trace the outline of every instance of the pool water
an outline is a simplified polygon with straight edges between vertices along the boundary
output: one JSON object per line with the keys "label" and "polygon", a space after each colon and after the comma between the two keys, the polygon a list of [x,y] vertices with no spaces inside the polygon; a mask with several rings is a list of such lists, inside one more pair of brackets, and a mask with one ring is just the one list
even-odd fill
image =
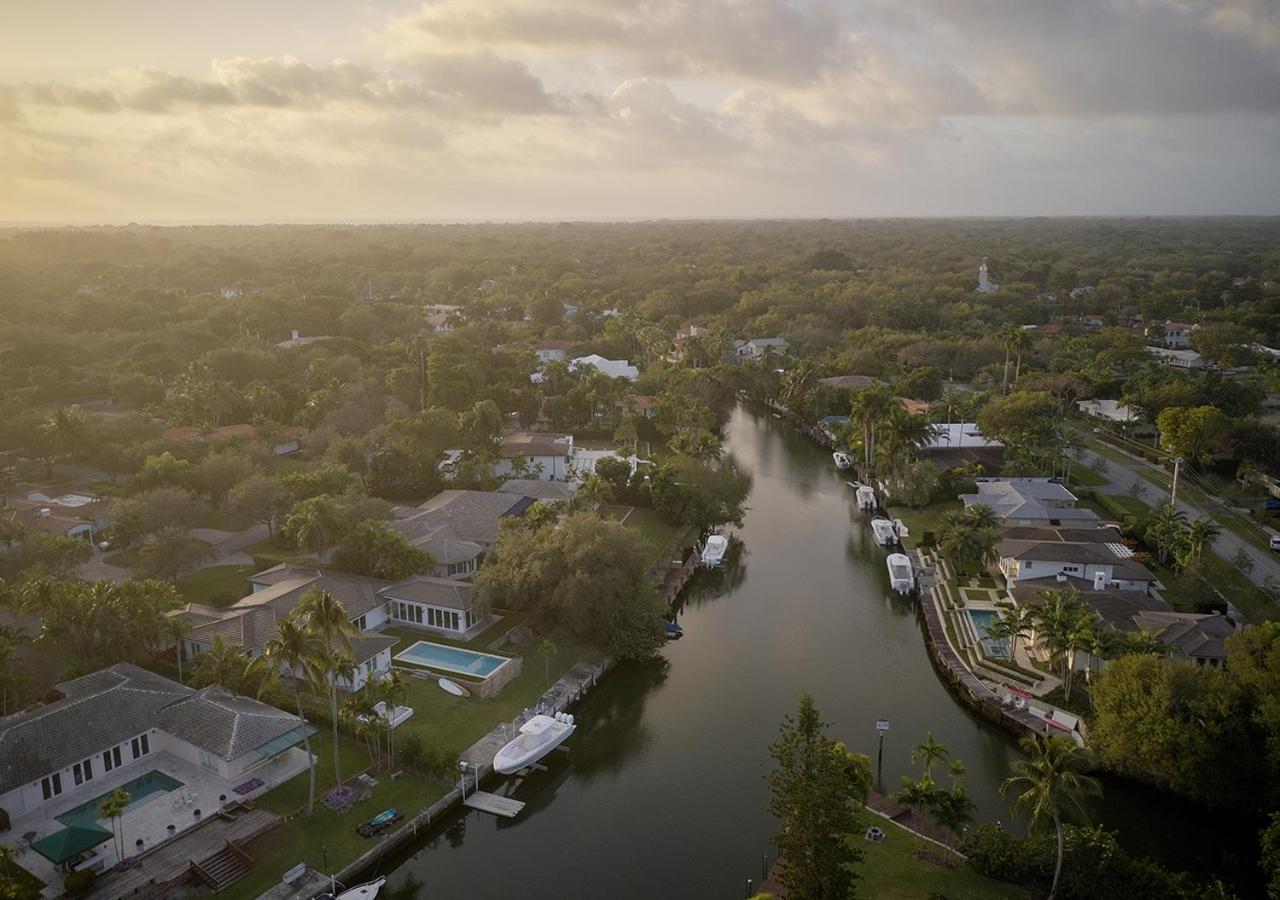
{"label": "pool water", "polygon": [[508,661],[508,658],[424,641],[418,641],[394,657],[401,660],[445,671],[481,677],[487,677]]}
{"label": "pool water", "polygon": [[995,658],[1008,658],[1010,654],[1010,645],[1007,639],[993,639],[988,636],[987,628],[999,620],[999,614],[991,610],[980,610],[968,609],[966,611],[972,623],[987,656]]}
{"label": "pool water", "polygon": [[[157,770],[153,770],[120,786],[125,791],[131,796],[132,800],[128,808],[132,808],[151,795],[173,791],[183,786],[183,783]],[[56,817],[57,821],[68,826],[76,825],[89,826],[96,824],[100,818],[98,810],[102,801],[113,793],[114,788]]]}

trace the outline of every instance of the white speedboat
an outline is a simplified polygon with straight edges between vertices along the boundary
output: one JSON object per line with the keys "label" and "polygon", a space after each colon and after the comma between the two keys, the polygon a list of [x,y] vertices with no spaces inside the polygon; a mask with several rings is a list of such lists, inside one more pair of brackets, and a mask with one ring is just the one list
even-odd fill
{"label": "white speedboat", "polygon": [[886,564],[889,572],[891,587],[897,592],[903,594],[911,593],[915,586],[913,569],[909,557],[902,553],[892,553],[887,557]]}
{"label": "white speedboat", "polygon": [[888,518],[876,517],[871,520],[871,527],[877,544],[884,546],[896,546],[899,542],[899,536],[894,522]]}
{"label": "white speedboat", "polygon": [[835,451],[832,455],[835,466],[840,470],[847,470],[853,467],[854,463],[849,454],[843,451]]}
{"label": "white speedboat", "polygon": [[867,485],[859,485],[855,492],[858,508],[862,510],[872,510],[876,508],[877,503],[874,489]]}
{"label": "white speedboat", "polygon": [[728,538],[722,535],[714,534],[707,538],[700,556],[701,565],[708,567],[714,567],[720,565],[728,549]]}
{"label": "white speedboat", "polygon": [[568,738],[576,729],[573,716],[559,711],[554,716],[536,715],[519,727],[520,734],[513,740],[501,748],[493,759],[494,770],[500,774],[507,775],[515,773],[537,762]]}
{"label": "white speedboat", "polygon": [[334,889],[332,893],[322,895],[329,900],[373,900],[385,884],[386,880],[385,876],[380,876],[373,881],[339,892]]}

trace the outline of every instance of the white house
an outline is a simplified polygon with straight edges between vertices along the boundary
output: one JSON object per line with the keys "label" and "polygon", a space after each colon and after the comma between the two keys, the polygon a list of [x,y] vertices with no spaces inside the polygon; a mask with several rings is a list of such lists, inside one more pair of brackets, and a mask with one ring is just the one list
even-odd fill
{"label": "white house", "polygon": [[452,580],[425,576],[413,576],[381,590],[379,594],[387,599],[387,607],[390,618],[395,623],[435,630],[456,637],[462,636],[472,629],[488,622],[490,613],[488,607],[477,599],[472,584]]}
{"label": "white house", "polygon": [[582,357],[575,358],[568,363],[571,370],[586,366],[590,366],[605,375],[614,378],[624,378],[628,380],[635,380],[639,374],[638,368],[625,360],[613,360],[607,359],[597,354],[592,354]]}
{"label": "white house", "polygon": [[1091,399],[1078,401],[1077,406],[1082,413],[1114,422],[1125,424],[1133,422],[1137,418],[1131,408],[1113,399]]}
{"label": "white house", "polygon": [[[543,480],[564,480],[571,477],[570,462],[574,452],[574,440],[572,435],[544,432],[517,431],[507,434],[503,439],[499,452],[500,457],[494,468],[495,477],[511,477],[518,474]],[[531,469],[528,473],[517,473],[515,467],[520,459]]]}
{"label": "white house", "polygon": [[1010,587],[1021,581],[1034,580],[1055,580],[1060,576],[1079,579],[1093,585],[1095,590],[1112,589],[1147,593],[1156,578],[1145,566],[1133,559],[1130,551],[1122,543],[1075,543],[1067,541],[1004,539],[995,546],[1000,569]]}
{"label": "white house", "polygon": [[331,336],[324,335],[316,336],[303,336],[299,329],[292,329],[290,339],[276,343],[276,347],[283,349],[294,349],[308,346],[314,343],[330,340]]}
{"label": "white house", "polygon": [[556,340],[543,340],[536,344],[534,350],[540,363],[545,363],[553,361],[563,361],[566,357],[566,352],[570,345],[570,341]]}
{"label": "white house", "polygon": [[1188,369],[1198,369],[1207,367],[1209,363],[1196,351],[1188,349],[1171,349],[1160,347],[1149,346],[1145,348],[1148,353],[1158,358],[1163,364],[1174,367]]}
{"label": "white house", "polygon": [[789,343],[783,338],[758,338],[734,342],[734,352],[739,360],[757,360],[762,359],[768,355],[781,355],[788,349]]}
{"label": "white house", "polygon": [[[226,790],[267,767],[301,741],[309,726],[292,714],[214,686],[196,690],[125,662],[57,685],[58,700],[0,719],[0,821],[8,820],[17,834],[28,829],[54,835],[68,823],[52,817],[73,814],[80,802],[93,801],[130,778],[156,770],[159,758],[166,755],[225,781]],[[85,827],[97,827],[96,806],[81,818]],[[217,797],[209,797],[209,811],[216,809]],[[6,833],[0,840],[15,843]],[[103,842],[112,836],[103,830]]]}
{"label": "white house", "polygon": [[1197,329],[1198,325],[1182,323],[1167,320],[1162,327],[1161,337],[1165,347],[1169,349],[1187,349],[1190,345],[1190,337],[1193,331]]}

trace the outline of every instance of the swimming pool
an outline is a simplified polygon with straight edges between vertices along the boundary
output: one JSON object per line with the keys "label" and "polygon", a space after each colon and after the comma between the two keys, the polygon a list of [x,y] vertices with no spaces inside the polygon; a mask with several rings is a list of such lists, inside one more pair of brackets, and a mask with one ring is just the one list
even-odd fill
{"label": "swimming pool", "polygon": [[509,658],[423,641],[418,641],[396,655],[395,659],[448,672],[479,677],[487,677],[509,661]]}
{"label": "swimming pool", "polygon": [[966,611],[980,640],[985,654],[990,657],[1007,659],[1010,655],[1010,642],[1005,638],[995,639],[988,636],[987,628],[999,620],[999,614],[993,610],[987,610],[967,609]]}
{"label": "swimming pool", "polygon": [[[151,795],[173,791],[183,786],[183,783],[157,770],[153,770],[120,786],[132,799],[128,809],[132,808]],[[98,811],[101,802],[115,790],[104,793],[56,817],[57,821],[68,826],[76,825],[87,826],[96,824],[100,818]]]}

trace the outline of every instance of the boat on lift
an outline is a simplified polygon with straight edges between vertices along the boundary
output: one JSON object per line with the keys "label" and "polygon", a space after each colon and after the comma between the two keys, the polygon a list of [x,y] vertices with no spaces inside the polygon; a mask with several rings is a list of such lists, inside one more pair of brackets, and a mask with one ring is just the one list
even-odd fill
{"label": "boat on lift", "polygon": [[331,884],[331,893],[322,895],[320,900],[373,900],[385,884],[386,880],[385,876],[380,876],[374,880],[340,892],[336,891],[336,884]]}
{"label": "boat on lift", "polygon": [[513,774],[537,762],[566,740],[576,729],[573,716],[562,712],[558,712],[551,716],[540,714],[534,716],[520,726],[518,736],[500,749],[494,757],[493,766],[495,771],[504,775]]}
{"label": "boat on lift", "polygon": [[890,578],[891,588],[901,594],[909,594],[915,589],[915,582],[913,568],[909,557],[902,553],[893,553],[888,555],[886,563]]}
{"label": "boat on lift", "polygon": [[700,556],[701,565],[705,567],[715,567],[720,565],[727,551],[729,543],[728,538],[723,535],[713,534],[707,538]]}
{"label": "boat on lift", "polygon": [[884,546],[896,546],[900,541],[893,521],[887,518],[877,516],[871,520],[870,524],[877,544]]}
{"label": "boat on lift", "polygon": [[854,464],[852,457],[844,451],[834,451],[832,455],[834,463],[837,469],[843,471],[852,468]]}
{"label": "boat on lift", "polygon": [[855,494],[857,505],[860,510],[874,510],[877,505],[875,491],[870,485],[859,485],[856,489]]}

